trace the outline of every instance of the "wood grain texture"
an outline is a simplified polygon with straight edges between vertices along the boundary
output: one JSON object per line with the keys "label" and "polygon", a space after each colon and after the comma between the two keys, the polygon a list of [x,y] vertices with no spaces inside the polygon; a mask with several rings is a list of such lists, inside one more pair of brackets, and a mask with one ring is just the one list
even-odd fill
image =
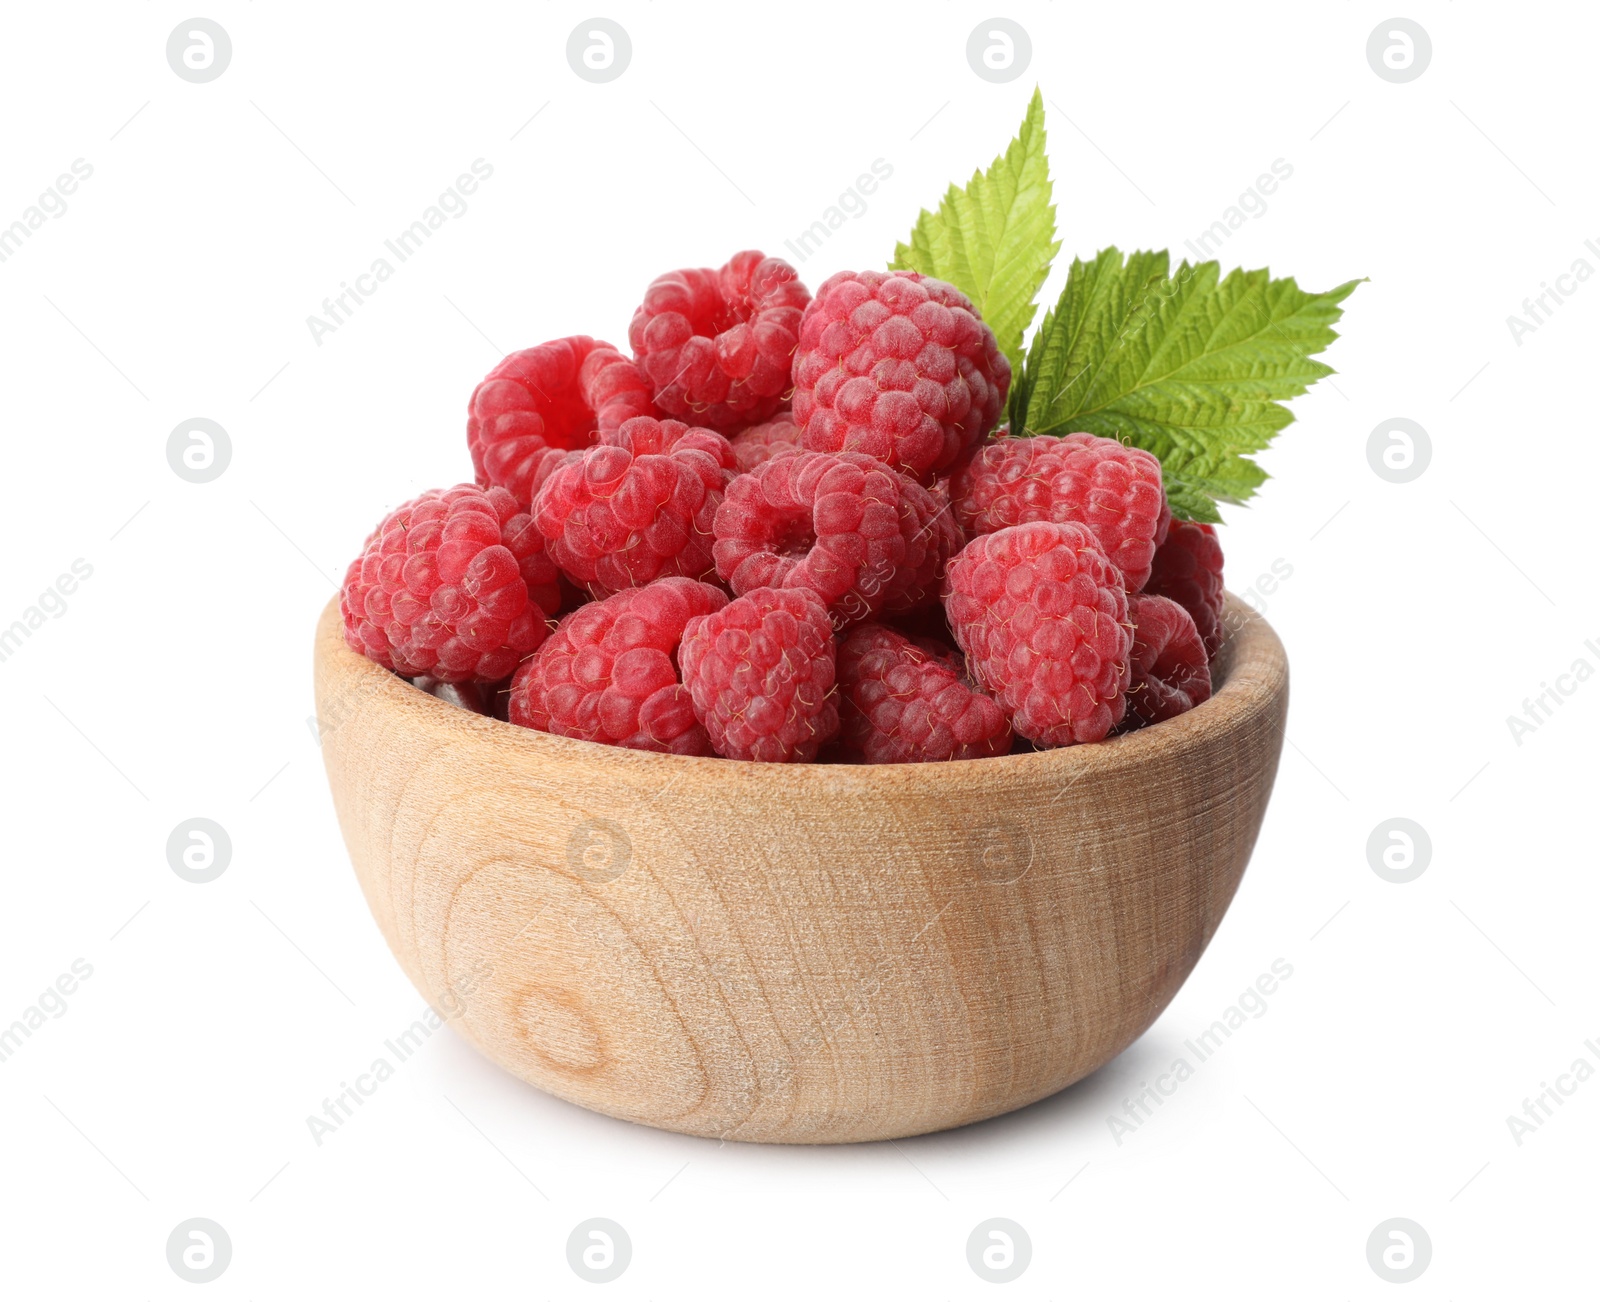
{"label": "wood grain texture", "polygon": [[1102,1066],[1148,1028],[1185,980],[1221,922],[1252,850],[1276,773],[1289,694],[1286,656],[1270,626],[1231,596],[1215,697],[1185,716],[1106,743],[987,760],[895,766],[770,765],[647,754],[536,733],[448,706],[346,648],[335,603],[318,627],[314,671],[325,762],[345,841],[370,907],[392,950],[417,989],[490,1059],[549,1093],[614,1116],[695,1135],[770,1142],[839,1142],[904,1137],[991,1117],[1047,1096]]}

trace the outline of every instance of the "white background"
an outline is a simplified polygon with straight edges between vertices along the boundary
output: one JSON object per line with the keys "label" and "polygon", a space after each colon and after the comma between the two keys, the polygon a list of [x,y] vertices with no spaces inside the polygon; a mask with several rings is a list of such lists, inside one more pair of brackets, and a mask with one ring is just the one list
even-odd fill
{"label": "white background", "polygon": [[[3,665],[7,848],[0,930],[0,1025],[82,958],[94,973],[1,1069],[0,1295],[18,1298],[193,1297],[165,1262],[167,1234],[190,1216],[216,1220],[234,1245],[212,1297],[589,1297],[563,1246],[583,1218],[614,1218],[634,1244],[614,1297],[989,1297],[965,1259],[968,1232],[990,1216],[1018,1221],[1034,1245],[1014,1297],[1390,1297],[1365,1255],[1373,1226],[1403,1216],[1426,1228],[1433,1262],[1403,1297],[1592,1296],[1600,1079],[1588,1081],[1519,1146],[1505,1120],[1598,1041],[1592,680],[1518,745],[1505,720],[1578,658],[1600,668],[1592,518],[1597,471],[1593,376],[1600,283],[1589,281],[1519,346],[1505,319],[1600,240],[1592,60],[1600,24],[1576,6],[1413,5],[1434,46],[1425,75],[1397,86],[1368,67],[1367,36],[1390,12],[1368,4],[1145,7],[1009,4],[1034,41],[1027,75],[999,86],[973,75],[965,41],[987,10],[969,5],[694,6],[625,2],[603,10],[632,34],[633,64],[615,83],[586,84],[565,61],[578,6],[211,5],[234,42],[231,66],[209,85],[183,82],[165,62],[167,34],[192,11],[170,4],[8,6],[0,52],[0,224],[15,220],[79,157],[94,174],[0,270],[0,391],[5,493],[0,626],[18,617],[79,557],[94,573]],[[619,341],[650,277],[756,246],[776,254],[879,157],[894,174],[800,272],[813,288],[832,270],[883,265],[921,207],[993,156],[1014,130],[1036,78],[1044,89],[1064,262],[1112,243],[1180,252],[1281,157],[1294,173],[1219,255],[1321,289],[1362,275],[1328,359],[1340,373],[1292,405],[1298,420],[1263,459],[1274,480],[1224,528],[1229,586],[1243,593],[1277,560],[1293,574],[1263,601],[1295,669],[1289,741],[1261,840],[1234,907],[1192,978],[1150,1033],[1094,1078],[1021,1113],[953,1133],[847,1149],[720,1146],[594,1116],[527,1088],[442,1032],[319,1148],[305,1124],[421,1007],[373,926],[344,854],[308,720],[311,628],[347,561],[383,510],[422,489],[467,477],[466,396],[502,352],[573,332]],[[319,347],[305,321],[479,157],[495,171],[455,219]],[[1280,957],[1294,976],[1149,1122],[1116,1143],[1106,1118]],[[229,830],[234,858],[220,880],[193,886],[167,867],[168,832],[197,815]],[[192,415],[219,421],[234,446],[226,474],[195,486],[168,469],[167,434]],[[1368,866],[1367,836],[1395,815],[1425,826],[1434,852],[1420,879],[1397,886]],[[1396,486],[1368,466],[1368,434],[1395,415],[1425,426],[1434,452],[1425,474]]]}

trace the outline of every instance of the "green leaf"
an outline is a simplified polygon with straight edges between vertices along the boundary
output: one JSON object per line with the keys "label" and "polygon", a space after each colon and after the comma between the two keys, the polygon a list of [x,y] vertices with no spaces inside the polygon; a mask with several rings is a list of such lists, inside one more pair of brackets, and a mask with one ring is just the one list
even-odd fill
{"label": "green leaf", "polygon": [[1292,278],[1273,280],[1266,270],[1235,270],[1222,278],[1217,263],[1183,264],[1172,274],[1166,252],[1121,253],[1109,247],[1088,263],[1074,259],[1062,297],[1036,333],[1010,399],[1011,430],[1023,434],[1095,433],[1143,448],[1161,459],[1170,505],[1178,518],[1218,521],[1217,502],[1243,502],[1267,477],[1251,458],[1294,418],[1282,404],[1333,370],[1312,357],[1338,337],[1333,328],[1358,280],[1320,294],[1301,291]]}
{"label": "green leaf", "polygon": [[898,243],[890,270],[913,270],[950,283],[967,295],[994,333],[1015,374],[1022,361],[1022,339],[1036,312],[1035,300],[1061,244],[1054,239],[1055,215],[1047,163],[1043,100],[1036,88],[1017,136],[984,173],[975,172],[964,190],[951,185],[936,213],[921,211],[908,243]]}

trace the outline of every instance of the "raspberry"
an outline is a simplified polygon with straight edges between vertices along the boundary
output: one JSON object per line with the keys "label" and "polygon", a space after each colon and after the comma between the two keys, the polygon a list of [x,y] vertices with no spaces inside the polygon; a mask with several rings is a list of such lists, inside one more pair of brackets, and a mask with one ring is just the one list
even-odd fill
{"label": "raspberry", "polygon": [[1073,522],[1088,526],[1123,575],[1128,592],[1138,591],[1148,578],[1155,549],[1165,540],[1171,518],[1164,494],[1159,460],[1145,451],[1085,433],[1063,436],[1006,436],[979,448],[951,479],[951,491],[956,513],[969,534],[984,534],[1031,521]]}
{"label": "raspberry", "polygon": [[1033,522],[978,536],[950,564],[945,584],[945,605],[950,624],[977,684],[998,698],[1017,733],[1038,745],[1057,746],[1102,740],[1123,717],[1130,672],[1127,600],[1121,575],[1086,526],[1070,523]]}
{"label": "raspberry", "polygon": [[535,499],[532,515],[555,563],[575,582],[599,597],[668,576],[707,577],[713,573],[712,524],[735,465],[734,451],[722,435],[675,421],[636,416],[615,431],[602,434],[600,444],[565,461],[550,473]]}
{"label": "raspberry", "polygon": [[755,251],[738,252],[722,269],[687,269],[664,274],[651,283],[629,326],[629,339],[638,365],[649,379],[654,399],[664,413],[724,432],[767,420],[777,412],[790,385],[790,369],[802,312],[811,297],[790,264]]}
{"label": "raspberry", "polygon": [[432,490],[392,511],[369,537],[360,556],[349,567],[340,596],[347,644],[406,677],[428,676],[446,682],[476,681],[490,683],[506,677],[546,636],[545,614],[556,609],[559,593],[554,567],[543,553],[540,536],[507,490],[463,484],[450,489]]}
{"label": "raspberry", "polygon": [[1208,657],[1193,619],[1181,605],[1165,597],[1142,594],[1129,597],[1129,615],[1134,628],[1131,652],[1132,674],[1126,697],[1131,722],[1152,724],[1181,714],[1211,697],[1212,685]]}
{"label": "raspberry", "polygon": [[1157,549],[1145,591],[1174,600],[1190,614],[1200,634],[1208,657],[1215,655],[1222,642],[1223,576],[1223,553],[1213,525],[1198,522],[1174,521],[1165,542]]}
{"label": "raspberry", "polygon": [[899,615],[927,608],[938,609],[939,595],[948,562],[965,547],[966,539],[953,513],[943,481],[938,481],[930,491],[912,481],[902,479],[903,503],[902,529],[907,539],[907,556],[903,567],[885,598],[883,609],[886,614]]}
{"label": "raspberry", "polygon": [[863,758],[868,763],[915,762],[978,758],[1008,753],[1013,732],[997,702],[966,683],[959,658],[930,639],[912,639],[879,624],[866,624],[848,633],[837,652],[842,747],[846,754]]}
{"label": "raspberry", "polygon": [[688,578],[671,577],[591,603],[563,618],[545,644],[518,669],[512,684],[507,719],[514,724],[564,736],[635,749],[695,755],[713,754],[707,732],[695,717],[689,694],[680,679],[674,658],[688,620],[720,610],[729,600],[720,589]]}
{"label": "raspberry", "polygon": [[939,508],[929,491],[863,454],[800,452],[772,459],[734,480],[716,516],[714,553],[718,574],[740,595],[761,587],[807,588],[820,597],[839,628],[869,618],[892,600],[901,608],[916,601],[913,585],[927,586],[949,556],[950,536],[934,522]]}
{"label": "raspberry", "polygon": [[835,691],[835,645],[826,610],[814,593],[804,588],[760,588],[734,600],[718,612],[688,621],[678,657],[697,717],[706,727],[716,753],[727,758],[775,762],[810,762],[839,729]]}
{"label": "raspberry", "polygon": [[[518,562],[519,570],[527,586],[530,600],[540,608],[541,618],[553,616],[561,610],[564,598],[561,585],[562,577],[555,561],[548,553],[545,542],[530,513],[516,504],[516,514],[503,522],[502,539]],[[491,488],[486,494],[496,506],[497,512],[507,510],[505,499],[510,496],[508,490]]]}
{"label": "raspberry", "polygon": [[730,436],[740,472],[747,472],[775,456],[801,450],[801,433],[790,412],[780,412],[769,421],[748,427]]}
{"label": "raspberry", "polygon": [[582,335],[552,341],[509,355],[477,386],[469,403],[468,440],[478,484],[506,486],[523,506],[530,504],[547,470],[544,465],[552,449],[574,451],[594,444],[597,434],[613,430],[630,417],[656,414],[645,378],[634,364],[609,345]]}
{"label": "raspberry", "polygon": [[809,450],[864,452],[920,480],[953,464],[964,450],[995,427],[1011,383],[1010,365],[969,300],[951,285],[912,272],[840,272],[824,282],[802,319],[794,367],[793,411]]}

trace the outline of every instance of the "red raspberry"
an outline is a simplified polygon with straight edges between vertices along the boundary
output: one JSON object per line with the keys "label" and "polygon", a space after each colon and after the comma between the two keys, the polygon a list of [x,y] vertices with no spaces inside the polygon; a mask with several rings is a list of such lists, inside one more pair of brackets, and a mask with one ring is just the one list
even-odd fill
{"label": "red raspberry", "polygon": [[509,355],[476,387],[469,404],[468,441],[479,485],[503,485],[525,506],[530,504],[548,468],[544,465],[551,450],[583,449],[595,443],[597,434],[613,430],[630,417],[656,414],[646,380],[635,365],[609,345],[582,335],[552,341]]}
{"label": "red raspberry", "polygon": [[629,336],[635,359],[650,381],[652,394],[662,412],[722,431],[767,420],[778,410],[790,385],[790,369],[802,312],[811,297],[790,264],[755,251],[738,252],[721,270],[687,269],[664,274],[651,283],[629,326]]}
{"label": "red raspberry", "polygon": [[549,474],[534,501],[533,516],[554,561],[574,581],[598,597],[676,574],[697,579],[713,574],[712,523],[736,464],[732,448],[720,434],[671,420],[637,417],[601,437],[601,444],[565,461]]}
{"label": "red raspberry", "polygon": [[[541,609],[541,617],[553,617],[561,610],[564,598],[561,574],[530,514],[512,499],[516,514],[503,523],[503,542],[512,551],[528,589],[530,600]],[[510,496],[508,490],[491,488],[486,492],[499,513],[507,509],[505,499]]]}
{"label": "red raspberry", "polygon": [[1122,571],[1128,592],[1138,591],[1148,578],[1155,550],[1165,539],[1171,519],[1164,492],[1159,461],[1147,452],[1083,432],[1063,436],[1006,436],[979,448],[951,479],[951,491],[956,513],[969,534],[982,534],[1033,521],[1073,522],[1089,526],[1112,562]]}
{"label": "red raspberry", "polygon": [[1131,653],[1132,673],[1127,695],[1129,717],[1135,724],[1156,723],[1183,713],[1211,697],[1212,685],[1208,657],[1193,619],[1180,604],[1161,596],[1140,594],[1129,597],[1129,615],[1134,627]]}
{"label": "red raspberry", "polygon": [[1123,717],[1130,674],[1130,635],[1123,579],[1086,526],[1072,523],[1032,522],[974,538],[947,569],[945,604],[951,627],[978,685],[997,697],[1018,734],[1044,747],[1102,740]]}
{"label": "red raspberry", "polygon": [[425,675],[447,682],[474,681],[492,683],[509,675],[523,656],[538,647],[546,636],[545,613],[556,609],[559,595],[554,568],[542,550],[542,539],[506,489],[465,485],[430,491],[392,511],[367,539],[362,553],[348,569],[340,597],[347,644],[408,678]]}
{"label": "red raspberry", "polygon": [[1174,600],[1190,614],[1199,632],[1208,656],[1214,656],[1222,643],[1223,575],[1223,553],[1213,525],[1199,522],[1174,521],[1166,539],[1156,551],[1150,575],[1144,590]]}
{"label": "red raspberry", "polygon": [[927,582],[924,572],[940,564],[937,548],[947,544],[944,533],[928,527],[938,509],[928,491],[863,454],[800,452],[772,459],[734,480],[716,516],[714,554],[719,575],[740,595],[762,587],[808,588],[826,603],[836,626],[841,628],[872,616],[892,598],[909,600],[908,583]]}
{"label": "red raspberry", "polygon": [[705,725],[716,753],[727,758],[775,762],[810,762],[839,729],[835,690],[835,644],[825,607],[810,590],[761,588],[736,599],[718,612],[688,621],[679,652],[684,682],[691,694],[696,716]]}
{"label": "red raspberry", "polygon": [[688,620],[720,610],[729,600],[718,587],[675,576],[642,587],[626,589],[602,601],[590,603],[562,619],[545,644],[519,668],[513,681],[507,716],[511,723],[568,737],[636,749],[709,756],[713,753],[707,732],[695,717],[690,697],[679,676],[674,659]]}
{"label": "red raspberry", "polygon": [[930,490],[902,477],[903,503],[902,527],[907,539],[907,557],[883,604],[883,611],[889,615],[900,615],[927,608],[937,609],[943,580],[949,561],[962,550],[967,540],[953,512],[942,480]]}
{"label": "red raspberry", "polygon": [[931,639],[911,639],[880,624],[866,624],[850,632],[842,641],[838,653],[842,749],[870,763],[915,762],[978,758],[1008,753],[1013,732],[998,703],[966,682],[958,656]]}
{"label": "red raspberry", "polygon": [[746,428],[730,436],[740,471],[747,472],[775,456],[801,450],[801,433],[790,412],[780,412],[769,421]]}
{"label": "red raspberry", "polygon": [[794,367],[793,412],[810,450],[864,452],[921,480],[953,464],[961,453],[991,430],[1000,416],[1011,381],[1010,365],[969,300],[951,285],[912,272],[839,272],[824,283],[802,319]]}

